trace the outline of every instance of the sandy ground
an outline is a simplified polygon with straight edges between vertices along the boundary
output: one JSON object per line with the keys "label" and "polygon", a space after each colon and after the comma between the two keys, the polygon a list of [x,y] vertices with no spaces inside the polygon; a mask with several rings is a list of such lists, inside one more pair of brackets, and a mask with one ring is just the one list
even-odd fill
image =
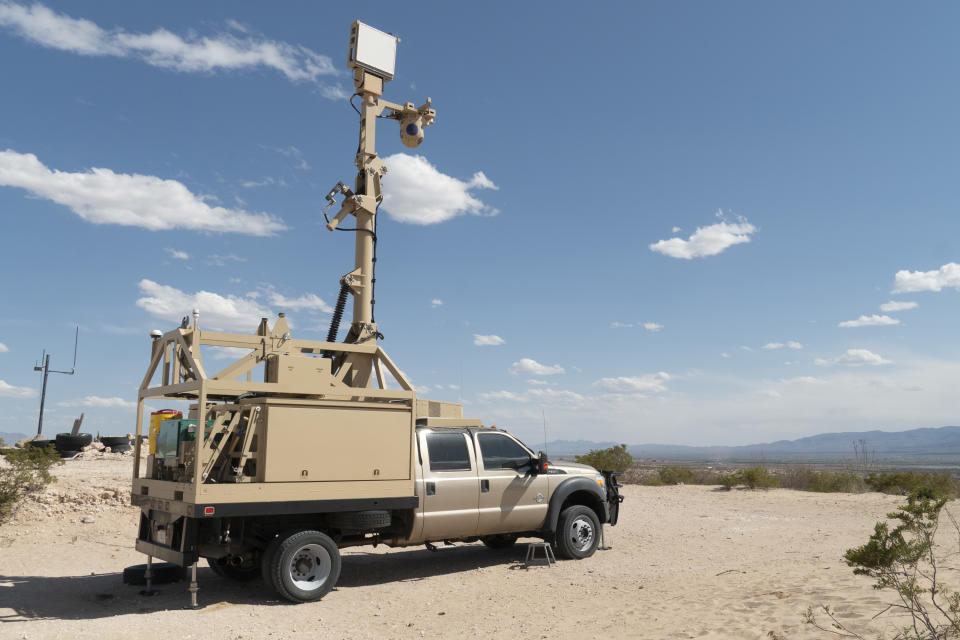
{"label": "sandy ground", "polygon": [[[584,561],[563,561],[554,567],[522,565],[526,545],[494,552],[477,543],[450,550],[363,548],[345,550],[340,584],[319,603],[295,605],[282,601],[259,582],[239,584],[217,577],[204,565],[199,571],[201,609],[185,611],[187,583],[162,585],[158,596],[141,596],[138,588],[121,584],[122,568],[145,561],[133,548],[138,510],[125,504],[132,459],[73,460],[56,470],[60,480],[0,528],[0,638],[97,638],[347,638],[768,638],[770,631],[787,640],[829,637],[801,623],[806,607],[827,602],[845,621],[871,636],[882,630],[887,635],[904,621],[886,615],[870,620],[891,598],[872,589],[870,579],[854,576],[841,560],[843,550],[866,541],[874,523],[903,500],[878,494],[815,494],[785,490],[724,492],[701,486],[627,487],[619,526],[607,529],[608,549]],[[946,580],[960,587],[960,578],[955,571]]]}

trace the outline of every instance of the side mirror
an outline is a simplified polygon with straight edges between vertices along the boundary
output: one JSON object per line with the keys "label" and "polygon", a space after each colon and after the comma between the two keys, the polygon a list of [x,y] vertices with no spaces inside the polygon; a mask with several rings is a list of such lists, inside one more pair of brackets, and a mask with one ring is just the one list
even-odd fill
{"label": "side mirror", "polygon": [[549,462],[547,456],[545,452],[541,451],[536,461],[536,469],[537,473],[547,473],[549,469]]}

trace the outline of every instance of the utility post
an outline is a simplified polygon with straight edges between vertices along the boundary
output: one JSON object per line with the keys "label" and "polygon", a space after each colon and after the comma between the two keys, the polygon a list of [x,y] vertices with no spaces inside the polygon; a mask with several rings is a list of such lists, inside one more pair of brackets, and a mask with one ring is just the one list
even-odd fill
{"label": "utility post", "polygon": [[70,371],[50,370],[50,361],[51,355],[44,351],[41,358],[43,365],[37,364],[34,367],[34,371],[42,371],[43,375],[37,434],[38,436],[42,434],[43,418],[47,385],[49,374],[54,373],[69,375],[74,375],[76,364],[78,336],[79,326],[75,331],[75,342],[73,366]]}

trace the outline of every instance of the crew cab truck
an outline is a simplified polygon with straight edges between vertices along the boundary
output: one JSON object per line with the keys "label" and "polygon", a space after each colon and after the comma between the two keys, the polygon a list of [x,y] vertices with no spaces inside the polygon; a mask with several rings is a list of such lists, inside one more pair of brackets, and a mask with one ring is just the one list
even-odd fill
{"label": "crew cab truck", "polygon": [[[204,557],[215,572],[232,580],[261,578],[285,598],[298,603],[322,598],[336,583],[340,570],[340,548],[363,545],[447,547],[456,541],[480,541],[492,548],[509,547],[520,537],[535,536],[551,542],[560,558],[587,558],[597,549],[603,524],[616,524],[620,501],[615,475],[575,463],[552,464],[507,432],[462,417],[461,405],[417,399],[411,385],[378,346],[294,340],[282,315],[271,331],[264,319],[254,335],[201,331],[195,321],[153,339],[150,367],[141,386],[137,425],[142,428],[145,398],[188,401],[187,417],[161,421],[143,470],[139,450],[147,441],[138,437],[131,501],[142,509],[136,548],[148,556],[148,571],[154,557],[192,569],[190,592],[196,605],[196,562]],[[248,354],[216,373],[207,372],[202,362],[205,349],[224,346],[250,350]],[[376,377],[369,387],[349,386],[350,362],[365,362]],[[252,381],[252,371],[262,369],[263,381]],[[400,388],[387,388],[388,372]]]}

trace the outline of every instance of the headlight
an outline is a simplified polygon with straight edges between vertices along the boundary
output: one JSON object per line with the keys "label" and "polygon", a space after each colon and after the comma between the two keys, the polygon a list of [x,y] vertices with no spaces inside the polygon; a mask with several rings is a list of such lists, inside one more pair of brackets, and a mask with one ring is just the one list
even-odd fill
{"label": "headlight", "polygon": [[601,474],[597,473],[595,476],[595,480],[600,487],[603,488],[605,487],[605,483],[604,476]]}

